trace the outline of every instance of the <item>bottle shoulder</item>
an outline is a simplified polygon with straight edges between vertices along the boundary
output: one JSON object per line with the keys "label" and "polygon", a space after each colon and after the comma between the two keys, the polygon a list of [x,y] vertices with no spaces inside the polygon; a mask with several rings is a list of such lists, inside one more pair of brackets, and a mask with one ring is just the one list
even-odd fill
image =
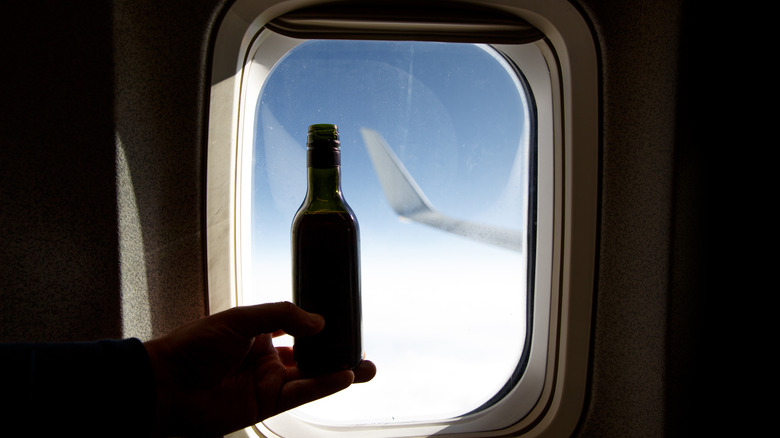
{"label": "bottle shoulder", "polygon": [[360,230],[358,222],[354,215],[346,211],[303,211],[296,215],[292,223],[291,228],[293,239],[301,238],[305,235],[324,232],[330,233],[335,232],[344,232],[352,236],[357,239],[360,233]]}
{"label": "bottle shoulder", "polygon": [[307,196],[307,197],[297,211],[296,216],[300,214],[315,214],[338,213],[347,213],[351,216],[355,216],[353,211],[347,202],[341,196],[321,198],[314,196]]}
{"label": "bottle shoulder", "polygon": [[327,217],[333,220],[349,220],[357,222],[356,216],[350,207],[348,205],[343,208],[319,208],[315,206],[302,206],[295,215],[296,220],[305,217],[313,217],[314,219]]}

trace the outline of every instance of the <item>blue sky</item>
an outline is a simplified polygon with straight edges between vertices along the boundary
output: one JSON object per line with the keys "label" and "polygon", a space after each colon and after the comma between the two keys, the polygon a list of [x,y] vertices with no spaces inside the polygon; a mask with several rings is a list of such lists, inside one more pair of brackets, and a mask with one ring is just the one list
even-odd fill
{"label": "blue sky", "polygon": [[[514,77],[494,55],[478,45],[462,44],[390,42],[310,41],[297,46],[271,70],[257,104],[256,139],[253,155],[252,236],[253,259],[248,277],[256,294],[244,298],[247,303],[290,298],[289,235],[291,221],[306,193],[305,140],[309,124],[332,123],[339,125],[342,149],[342,184],[345,197],[357,216],[361,232],[365,341],[367,353],[379,365],[380,373],[371,384],[308,407],[310,414],[331,417],[344,412],[343,403],[362,404],[357,400],[375,397],[374,411],[361,414],[381,421],[422,415],[454,415],[477,406],[464,406],[490,397],[512,371],[522,345],[513,345],[524,327],[525,285],[525,255],[475,242],[422,225],[400,220],[387,204],[359,132],[363,126],[380,132],[436,208],[451,216],[521,229],[524,222],[524,155],[517,152],[524,135],[525,104]],[[472,378],[473,389],[465,386],[459,394],[447,394],[448,376],[437,373],[432,364],[447,361],[460,378],[479,372],[485,378]],[[469,344],[472,359],[461,358],[464,341]],[[388,397],[388,391],[398,394],[399,398]]]}
{"label": "blue sky", "polygon": [[[307,128],[311,123],[336,123],[341,133],[343,186],[348,201],[360,218],[391,218],[389,207],[375,195],[381,190],[359,133],[361,127],[373,128],[383,136],[436,207],[448,214],[464,219],[482,218],[505,225],[521,226],[519,215],[484,214],[498,199],[511,172],[523,127],[523,103],[510,76],[501,64],[495,62],[490,54],[474,45],[400,42],[310,41],[299,46],[284,58],[271,72],[258,103],[258,140],[254,155],[257,188],[256,206],[264,212],[265,196],[274,196],[274,205],[283,215],[298,207],[305,191],[305,144]],[[268,168],[277,169],[277,174],[268,175]],[[269,193],[264,187],[265,183],[275,190]],[[287,178],[297,172],[296,178]]]}

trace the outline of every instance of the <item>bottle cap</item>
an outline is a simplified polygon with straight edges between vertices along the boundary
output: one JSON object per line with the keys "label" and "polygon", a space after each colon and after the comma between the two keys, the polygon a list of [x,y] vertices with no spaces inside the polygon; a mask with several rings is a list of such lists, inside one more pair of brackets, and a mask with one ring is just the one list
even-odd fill
{"label": "bottle cap", "polygon": [[340,144],[338,130],[336,124],[314,124],[309,126],[307,146],[307,166],[317,168],[326,168],[340,166]]}
{"label": "bottle cap", "polygon": [[314,124],[309,126],[308,133],[308,138],[307,147],[313,147],[325,146],[328,147],[340,147],[338,128],[336,124]]}

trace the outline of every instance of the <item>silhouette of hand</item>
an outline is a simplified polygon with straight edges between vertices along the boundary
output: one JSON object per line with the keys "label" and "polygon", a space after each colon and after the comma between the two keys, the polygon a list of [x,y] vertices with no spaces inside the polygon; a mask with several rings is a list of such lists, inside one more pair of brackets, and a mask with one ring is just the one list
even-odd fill
{"label": "silhouette of hand", "polygon": [[154,369],[157,398],[155,418],[156,436],[181,435],[216,436],[246,427],[284,411],[342,390],[354,383],[367,381],[374,377],[376,369],[373,363],[364,360],[354,371],[342,371],[311,378],[302,378],[293,361],[291,347],[273,347],[272,337],[282,333],[298,336],[316,335],[324,326],[323,317],[306,312],[291,303],[283,302],[234,308],[193,322],[177,329],[166,335],[145,343]]}

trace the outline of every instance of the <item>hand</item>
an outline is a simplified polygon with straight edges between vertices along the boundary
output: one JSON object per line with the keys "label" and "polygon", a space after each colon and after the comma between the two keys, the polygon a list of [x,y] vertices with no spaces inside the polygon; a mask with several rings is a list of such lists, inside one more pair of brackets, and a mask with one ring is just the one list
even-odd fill
{"label": "hand", "polygon": [[354,371],[343,371],[307,379],[302,378],[294,364],[291,347],[273,347],[272,337],[282,333],[298,336],[313,335],[322,330],[326,321],[320,316],[308,313],[288,302],[234,308],[190,323],[164,336],[145,343],[154,370],[157,398],[155,418],[157,436],[184,435],[210,436],[225,434],[256,423],[284,411],[342,390],[354,383],[365,382],[374,377],[376,369],[373,363],[364,360]]}

